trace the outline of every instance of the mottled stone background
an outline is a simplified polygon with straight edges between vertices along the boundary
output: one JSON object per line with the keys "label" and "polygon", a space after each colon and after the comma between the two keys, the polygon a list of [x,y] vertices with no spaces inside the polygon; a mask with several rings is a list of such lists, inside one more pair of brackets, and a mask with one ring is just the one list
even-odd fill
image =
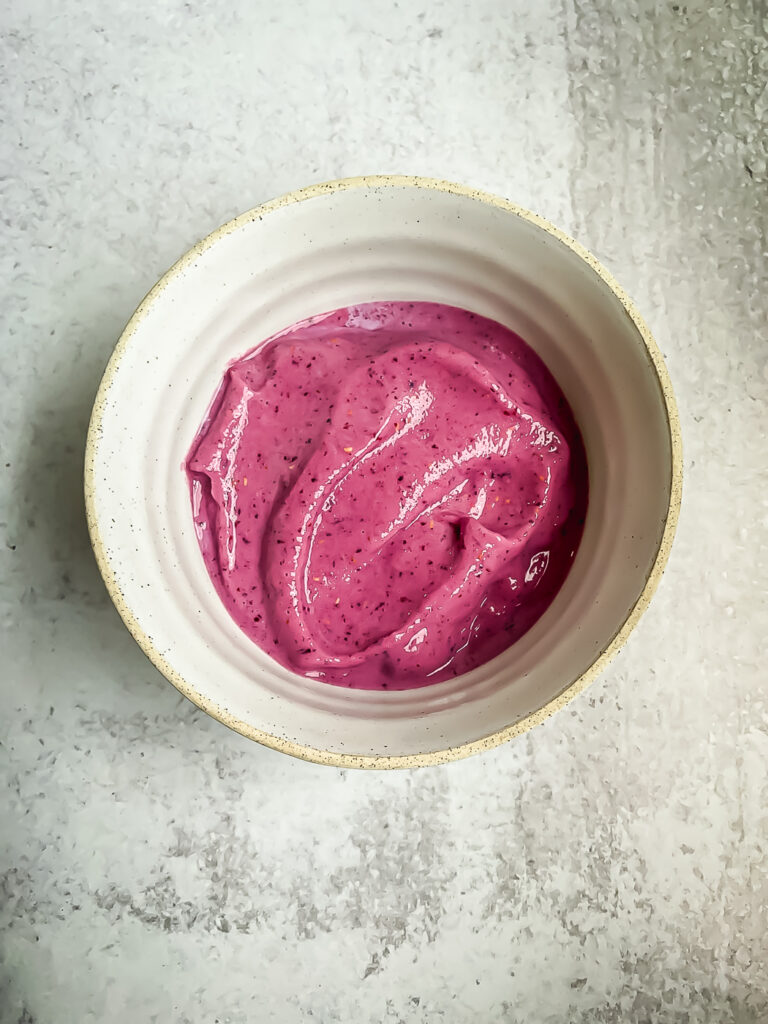
{"label": "mottled stone background", "polygon": [[[224,2],[7,0],[0,11],[1,555],[0,1019],[3,1024],[333,1022],[745,1023],[768,1021],[768,715],[766,667],[768,537],[766,224],[768,220],[768,51],[764,0],[670,3],[557,0]],[[492,754],[442,768],[384,775],[349,773],[299,763],[249,743],[196,711],[156,674],[118,621],[91,558],[83,518],[80,477],[85,428],[98,379],[123,324],[157,276],[194,241],[237,212],[303,183],[369,171],[402,171],[454,178],[504,194],[552,219],[593,249],[635,297],[661,344],[678,391],[685,442],[686,493],[678,539],[661,591],[624,653],[590,691],[546,725]]]}

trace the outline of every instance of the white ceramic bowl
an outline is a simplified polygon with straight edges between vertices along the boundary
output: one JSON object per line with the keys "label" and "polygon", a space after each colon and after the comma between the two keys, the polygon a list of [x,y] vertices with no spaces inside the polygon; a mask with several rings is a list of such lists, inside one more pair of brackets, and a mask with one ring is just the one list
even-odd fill
{"label": "white ceramic bowl", "polygon": [[[661,576],[676,524],[682,484],[679,427],[670,383],[658,349],[627,296],[588,252],[541,219],[503,200],[446,182],[404,177],[367,177],[314,186],[266,204],[226,224],[185,255],[152,290],[131,319],[107,367],[95,404],[86,453],[86,505],[93,546],[107,587],[124,621],[151,660],[182,693],[223,723],[271,747],[314,761],[338,765],[388,768],[440,763],[495,746],[547,717],[584,688],[621,646],[646,606]],[[490,663],[455,679],[411,691],[375,692],[344,689],[296,676],[260,651],[232,622],[208,578],[194,533],[182,462],[228,361],[297,320],[344,305],[387,299],[440,301],[468,308],[514,328],[540,354],[563,388],[583,432],[590,468],[590,501],[584,536],[570,574],[552,606],[521,640]]]}

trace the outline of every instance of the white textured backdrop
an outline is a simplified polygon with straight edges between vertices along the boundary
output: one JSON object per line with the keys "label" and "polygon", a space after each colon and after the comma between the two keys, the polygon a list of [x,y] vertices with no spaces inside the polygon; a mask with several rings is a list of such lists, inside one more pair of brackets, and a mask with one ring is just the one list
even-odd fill
{"label": "white textured backdrop", "polygon": [[[340,1022],[760,1024],[768,1019],[768,541],[767,416],[768,35],[764,0],[725,3],[558,0],[224,2],[7,0],[0,12],[0,560],[3,666],[0,681],[0,1020],[2,1024]],[[239,211],[301,184],[350,174],[394,171],[444,176],[501,193],[555,221],[595,251],[636,299],[665,352],[681,404],[687,484],[678,540],[659,594],[626,650],[588,693],[540,729],[483,757],[415,773],[356,774],[297,763],[233,735],[182,700],[139,653],[110,605],[88,549],[80,482],[85,427],[99,376],[123,324],[151,284],[190,244]]]}

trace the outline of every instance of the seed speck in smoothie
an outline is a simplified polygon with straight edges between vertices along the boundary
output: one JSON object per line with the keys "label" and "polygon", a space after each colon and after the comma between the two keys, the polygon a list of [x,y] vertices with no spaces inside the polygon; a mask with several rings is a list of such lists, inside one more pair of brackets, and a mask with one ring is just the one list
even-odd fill
{"label": "seed speck in smoothie", "polygon": [[437,682],[481,666],[518,640],[550,606],[568,573],[580,541],[588,500],[588,471],[582,439],[567,401],[544,363],[520,337],[499,323],[456,307],[426,302],[378,302],[345,308],[301,322],[270,339],[230,365],[186,459],[195,530],[209,575],[233,620],[264,651],[298,674],[342,686],[371,689],[405,689]]}

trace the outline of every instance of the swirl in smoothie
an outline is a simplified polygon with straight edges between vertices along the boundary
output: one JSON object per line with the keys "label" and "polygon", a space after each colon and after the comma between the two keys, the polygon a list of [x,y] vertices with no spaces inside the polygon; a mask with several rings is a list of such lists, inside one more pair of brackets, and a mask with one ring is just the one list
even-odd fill
{"label": "swirl in smoothie", "polygon": [[231,617],[252,640],[283,665],[304,676],[344,686],[373,689],[404,689],[437,682],[483,665],[521,637],[548,608],[567,575],[581,537],[588,497],[588,474],[583,442],[568,403],[544,363],[520,337],[499,323],[455,307],[425,302],[381,302],[340,309],[298,324],[262,344],[230,365],[186,459],[195,528],[208,572]]}

